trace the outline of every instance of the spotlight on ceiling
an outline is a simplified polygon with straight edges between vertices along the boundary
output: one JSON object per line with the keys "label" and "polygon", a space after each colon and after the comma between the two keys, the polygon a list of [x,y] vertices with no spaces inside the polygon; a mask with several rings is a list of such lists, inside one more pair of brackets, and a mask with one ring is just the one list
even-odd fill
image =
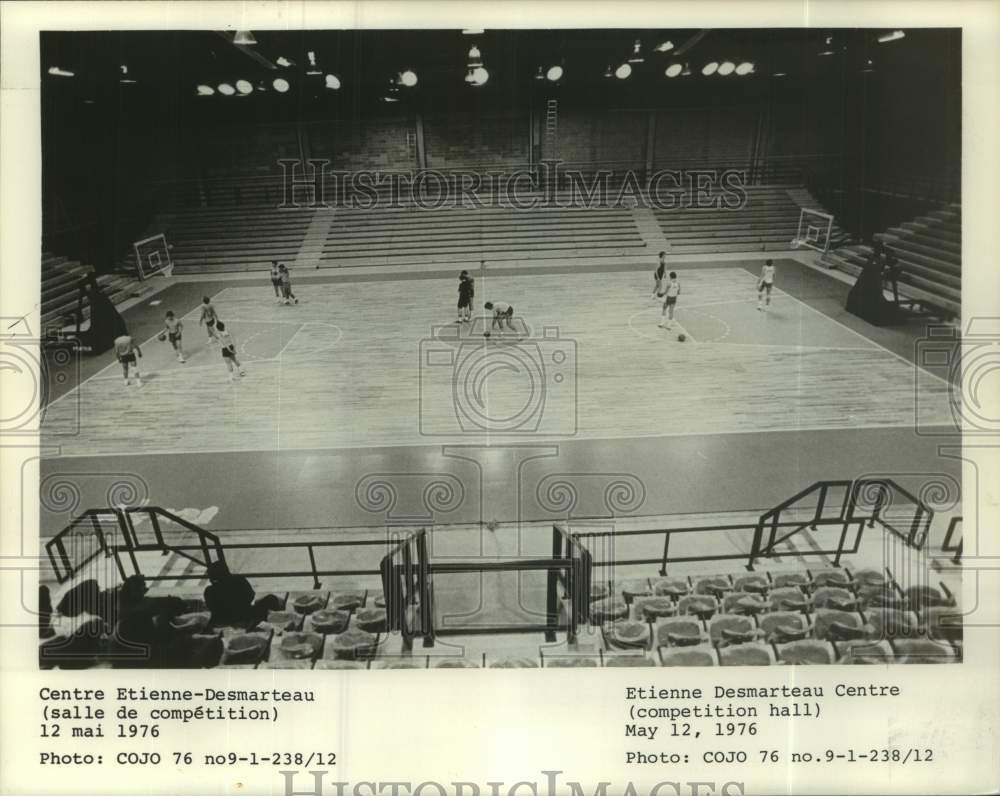
{"label": "spotlight on ceiling", "polygon": [[197,85],[197,94],[200,96],[211,96],[215,94],[215,90],[211,86],[203,84]]}
{"label": "spotlight on ceiling", "polygon": [[736,68],[734,63],[729,61],[725,61],[719,65],[718,70],[718,74],[724,76],[732,75]]}
{"label": "spotlight on ceiling", "polygon": [[472,82],[474,86],[483,86],[489,79],[490,75],[487,69],[481,65],[473,69],[472,72],[473,81]]}
{"label": "spotlight on ceiling", "polygon": [[474,83],[473,68],[468,68],[464,79],[466,83],[470,84],[470,85]]}
{"label": "spotlight on ceiling", "polygon": [[253,90],[253,86],[249,81],[240,79],[236,82],[235,86],[240,95],[249,95]]}
{"label": "spotlight on ceiling", "polygon": [[468,52],[468,56],[469,64],[473,66],[477,65],[481,65],[481,52],[477,46],[473,45]]}
{"label": "spotlight on ceiling", "polygon": [[546,77],[550,82],[556,82],[560,80],[564,73],[564,68],[560,65],[554,65],[547,70]]}
{"label": "spotlight on ceiling", "polygon": [[463,29],[461,34],[468,35],[479,35],[485,33],[484,29]]}
{"label": "spotlight on ceiling", "polygon": [[880,35],[877,40],[880,43],[886,43],[898,40],[904,38],[906,34],[901,30],[895,30],[890,32]]}
{"label": "spotlight on ceiling", "polygon": [[284,67],[291,67],[295,63],[283,56],[279,56],[276,60],[277,65]]}
{"label": "spotlight on ceiling", "polygon": [[220,83],[218,86],[218,92],[226,96],[231,96],[235,94],[235,89],[231,84],[225,83]]}
{"label": "spotlight on ceiling", "polygon": [[632,66],[628,63],[622,63],[615,71],[615,76],[619,79],[625,80],[630,76],[632,72]]}
{"label": "spotlight on ceiling", "polygon": [[667,40],[658,45],[655,49],[655,51],[660,52],[667,52],[673,49],[673,44],[671,41]]}
{"label": "spotlight on ceiling", "polygon": [[690,67],[689,63],[685,63],[684,66],[682,73],[681,71],[681,76],[691,76],[692,73]]}
{"label": "spotlight on ceiling", "polygon": [[672,63],[667,67],[665,71],[665,75],[669,78],[673,78],[680,75],[683,70],[683,65],[679,63]]}
{"label": "spotlight on ceiling", "polygon": [[751,62],[745,61],[737,65],[735,70],[737,75],[743,76],[754,73],[755,65]]}
{"label": "spotlight on ceiling", "polygon": [[137,82],[128,76],[128,68],[126,64],[120,65],[121,76],[119,80],[120,84],[134,84]]}
{"label": "spotlight on ceiling", "polygon": [[817,53],[820,56],[831,56],[835,54],[833,46],[833,37],[825,37],[824,49]]}
{"label": "spotlight on ceiling", "polygon": [[710,76],[714,74],[718,70],[719,66],[718,62],[713,61],[704,65],[702,69],[702,74],[706,76]]}
{"label": "spotlight on ceiling", "polygon": [[783,72],[776,72],[771,76],[776,77],[783,77],[787,76],[787,73]]}
{"label": "spotlight on ceiling", "polygon": [[865,64],[863,66],[861,70],[862,73],[871,73],[875,71],[874,62],[871,58],[865,60]]}
{"label": "spotlight on ceiling", "polygon": [[332,90],[339,90],[341,86],[341,81],[337,75],[331,73],[325,76],[325,88]]}
{"label": "spotlight on ceiling", "polygon": [[69,70],[63,69],[57,66],[53,66],[48,69],[48,75],[67,77],[74,77],[75,73]]}
{"label": "spotlight on ceiling", "polygon": [[283,78],[276,78],[272,83],[273,88],[280,93],[284,93],[288,91],[290,86],[289,82]]}
{"label": "spotlight on ceiling", "polygon": [[606,70],[603,77],[607,78],[611,78],[613,75],[612,70],[610,64],[606,67]]}
{"label": "spotlight on ceiling", "polygon": [[306,75],[313,76],[318,76],[323,73],[317,68],[316,56],[314,51],[308,51],[307,56],[309,61],[310,67],[305,73]]}
{"label": "spotlight on ceiling", "polygon": [[641,41],[637,39],[633,45],[633,55],[628,59],[628,63],[643,63],[644,59],[641,53]]}
{"label": "spotlight on ceiling", "polygon": [[237,45],[249,46],[258,44],[251,31],[237,31],[234,38],[233,43]]}
{"label": "spotlight on ceiling", "polygon": [[417,86],[418,78],[415,72],[409,69],[407,69],[400,74],[400,82],[403,86],[410,87]]}
{"label": "spotlight on ceiling", "polygon": [[536,74],[534,75],[534,79],[541,80],[545,79],[544,68],[538,65]]}

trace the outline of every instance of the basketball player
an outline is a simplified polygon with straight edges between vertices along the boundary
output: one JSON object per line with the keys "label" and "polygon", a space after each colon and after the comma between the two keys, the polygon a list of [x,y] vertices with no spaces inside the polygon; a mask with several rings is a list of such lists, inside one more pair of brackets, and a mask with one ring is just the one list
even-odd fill
{"label": "basketball player", "polygon": [[771,302],[771,295],[774,283],[775,275],[775,268],[771,259],[767,259],[764,265],[757,286],[758,296],[757,311],[765,311]]}
{"label": "basketball player", "polygon": [[671,271],[669,275],[669,280],[666,285],[662,287],[662,295],[664,300],[659,327],[668,329],[672,328],[673,324],[675,308],[681,289],[676,272]]}
{"label": "basketball player", "polygon": [[230,373],[230,381],[236,381],[236,374],[238,371],[239,376],[245,376],[245,371],[242,366],[236,355],[236,348],[235,343],[230,333],[226,330],[226,326],[222,321],[218,321],[217,326],[221,348],[222,356]]}
{"label": "basketball player", "polygon": [[278,266],[279,270],[279,277],[283,296],[284,304],[288,304],[292,302],[298,305],[298,300],[291,291],[290,274],[286,266],[282,264]]}
{"label": "basketball player", "polygon": [[471,321],[471,310],[474,293],[474,279],[469,276],[467,270],[463,270],[460,275],[458,289],[458,319],[456,323],[468,322]]}
{"label": "basketball player", "polygon": [[659,254],[659,262],[658,266],[654,272],[654,290],[651,299],[656,300],[663,297],[663,281],[665,273],[666,253],[662,250]]}
{"label": "basketball player", "polygon": [[274,292],[276,303],[281,303],[282,299],[281,292],[281,283],[279,266],[277,260],[271,260],[270,275],[271,282]]}
{"label": "basketball player", "polygon": [[114,341],[114,347],[118,361],[122,364],[125,382],[127,387],[132,385],[130,374],[130,365],[134,371],[137,386],[142,387],[141,377],[137,363],[137,355],[140,359],[142,356],[141,348],[134,342],[131,336],[126,333],[118,337]]}
{"label": "basketball player", "polygon": [[165,332],[177,356],[178,361],[182,363],[186,362],[182,346],[182,338],[183,324],[180,320],[175,318],[173,311],[167,311],[165,315]]}
{"label": "basketball player", "polygon": [[502,336],[505,324],[510,331],[517,333],[512,324],[513,311],[513,307],[507,303],[501,302],[485,302],[484,308],[493,313],[491,329],[497,329]]}
{"label": "basketball player", "polygon": [[216,310],[209,297],[203,297],[203,303],[199,320],[199,325],[205,324],[210,343],[218,343],[218,338],[215,331],[218,318]]}

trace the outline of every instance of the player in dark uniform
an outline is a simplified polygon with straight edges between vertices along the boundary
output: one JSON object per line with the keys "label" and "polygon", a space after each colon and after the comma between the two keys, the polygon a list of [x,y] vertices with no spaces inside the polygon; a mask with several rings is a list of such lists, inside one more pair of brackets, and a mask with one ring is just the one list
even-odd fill
{"label": "player in dark uniform", "polygon": [[211,301],[207,296],[203,298],[203,303],[199,320],[199,325],[205,324],[210,342],[218,343],[218,339],[215,329],[218,316],[214,306]]}
{"label": "player in dark uniform", "polygon": [[276,303],[282,303],[281,287],[280,268],[277,260],[272,260],[270,268],[270,279],[274,291]]}
{"label": "player in dark uniform", "polygon": [[654,290],[651,299],[656,300],[662,298],[663,281],[665,276],[666,252],[662,250],[659,254],[659,263],[654,273]]}
{"label": "player in dark uniform", "polygon": [[458,317],[456,323],[468,322],[471,321],[471,311],[474,294],[474,279],[469,276],[468,271],[464,270],[460,273],[458,289],[458,305],[457,303]]}
{"label": "player in dark uniform", "polygon": [[131,336],[126,333],[114,339],[114,347],[118,361],[122,364],[126,386],[131,386],[130,366],[133,370],[137,386],[142,387],[141,377],[137,363],[137,357],[142,358],[141,348],[134,342]]}

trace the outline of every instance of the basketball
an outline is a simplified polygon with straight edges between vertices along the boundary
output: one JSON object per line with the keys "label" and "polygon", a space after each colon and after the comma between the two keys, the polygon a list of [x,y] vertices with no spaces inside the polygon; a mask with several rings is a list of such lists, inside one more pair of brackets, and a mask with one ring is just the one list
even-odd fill
{"label": "basketball", "polygon": [[684,342],[686,339],[686,335],[682,333],[680,335],[679,333],[678,338],[677,338],[679,342]]}
{"label": "basketball", "polygon": [[162,342],[166,341],[167,337],[166,331],[165,333],[161,331],[158,336],[157,339],[161,342]]}

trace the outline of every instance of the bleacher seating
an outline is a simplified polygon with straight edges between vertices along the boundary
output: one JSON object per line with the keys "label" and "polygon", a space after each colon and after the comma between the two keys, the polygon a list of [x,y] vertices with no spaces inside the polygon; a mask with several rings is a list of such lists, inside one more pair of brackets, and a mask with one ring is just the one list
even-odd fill
{"label": "bleacher seating", "polygon": [[756,251],[789,249],[798,227],[800,208],[784,186],[747,186],[747,204],[737,210],[722,206],[715,208],[699,208],[683,206],[677,209],[653,210],[672,253],[705,253],[739,251]]}
{"label": "bleacher seating", "polygon": [[[575,644],[535,644],[535,654],[524,653],[532,642],[511,642],[509,634],[479,638],[480,650],[457,655],[451,642],[443,647],[407,652],[398,634],[387,634],[385,603],[381,590],[339,585],[333,589],[265,593],[275,595],[280,606],[254,628],[212,627],[201,594],[167,589],[164,593],[181,597],[184,611],[170,619],[173,629],[185,637],[188,653],[178,666],[275,669],[536,668],[651,666],[719,666],[959,662],[962,656],[962,624],[955,597],[944,583],[903,588],[886,569],[794,569],[774,572],[634,578],[618,584],[598,580],[593,584],[590,628],[581,628]],[[42,654],[42,667],[80,668],[130,665],[108,654],[115,647],[106,633],[103,641],[70,658]],[[52,625],[57,635],[44,641],[44,649],[59,651],[58,640],[102,621],[86,613],[73,617],[55,615]]]}
{"label": "bleacher seating", "polygon": [[[689,197],[676,209],[651,209],[654,230],[641,231],[639,212],[628,207],[571,207],[565,186],[559,188],[557,206],[537,206],[527,211],[493,204],[490,195],[478,194],[485,207],[445,206],[434,210],[417,207],[406,197],[394,207],[387,199],[386,185],[377,189],[381,200],[376,208],[334,207],[334,183],[327,181],[325,198],[331,209],[311,209],[309,188],[296,187],[295,200],[301,206],[282,208],[281,179],[275,175],[213,180],[201,188],[197,200],[176,212],[167,231],[176,273],[264,270],[272,259],[320,268],[331,267],[490,261],[644,257],[664,244],[676,254],[774,250],[788,249],[797,229],[800,204],[787,186],[749,186],[744,207],[693,207]],[[541,194],[523,193],[517,200],[542,204]],[[643,238],[651,232],[656,241]]]}
{"label": "bleacher seating", "polygon": [[[886,250],[895,254],[901,267],[899,279],[900,300],[910,302],[940,315],[961,317],[961,205],[953,204],[889,229],[874,238],[883,242]],[[824,263],[855,276],[859,274],[873,249],[866,245],[850,245],[830,251],[823,258]]]}
{"label": "bleacher seating", "polygon": [[[75,313],[77,308],[78,286],[81,279],[92,273],[93,269],[69,258],[43,252],[41,275],[42,282],[41,295],[41,325],[43,330],[62,325],[64,316]],[[126,274],[99,274],[97,283],[116,306],[142,291],[136,279]],[[89,307],[85,302],[82,312],[84,321],[89,317]]]}

